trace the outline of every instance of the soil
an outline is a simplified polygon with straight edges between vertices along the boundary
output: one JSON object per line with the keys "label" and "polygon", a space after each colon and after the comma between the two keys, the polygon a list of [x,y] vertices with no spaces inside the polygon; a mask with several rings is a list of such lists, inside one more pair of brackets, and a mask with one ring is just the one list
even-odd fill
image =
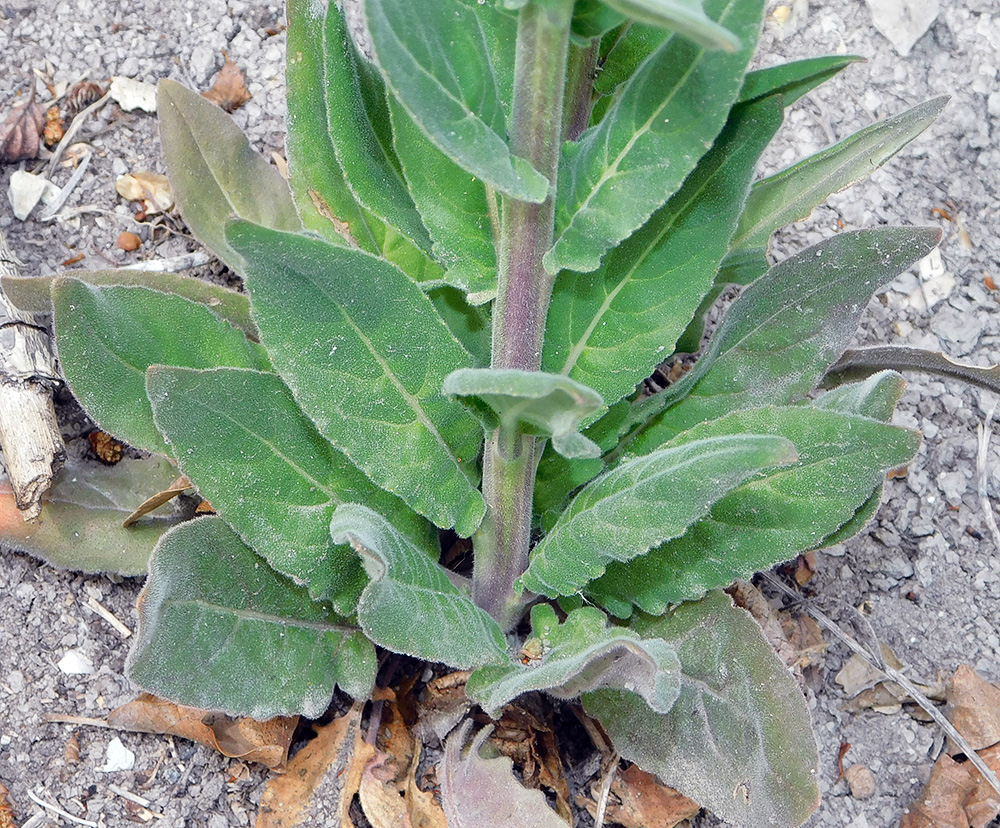
{"label": "soil", "polygon": [[[942,93],[953,99],[935,125],[867,181],[841,194],[775,239],[777,259],[846,228],[890,224],[938,226],[945,233],[939,255],[896,281],[873,301],[859,332],[859,343],[891,342],[930,347],[983,366],[1000,361],[1000,309],[987,277],[1000,281],[1000,141],[1000,10],[993,0],[965,0],[943,5],[936,21],[904,57],[873,27],[868,6],[860,0],[813,3],[795,0],[791,20],[779,26],[780,9],[765,32],[758,65],[825,53],[849,53],[867,57],[790,109],[783,133],[765,159],[764,172],[774,171],[871,123]],[[99,717],[134,695],[122,673],[127,644],[111,626],[83,605],[93,596],[132,628],[139,580],[64,573],[6,549],[0,551],[0,780],[9,787],[21,821],[41,812],[28,792],[80,818],[112,828],[131,824],[129,810],[110,785],[142,795],[167,826],[238,827],[252,823],[266,774],[190,743],[154,736],[45,723],[47,712]],[[822,608],[847,622],[860,606],[877,637],[893,649],[914,677],[929,681],[967,662],[990,681],[1000,680],[1000,563],[978,493],[977,430],[994,400],[966,385],[913,376],[895,421],[923,430],[925,442],[906,477],[887,481],[882,509],[869,527],[849,543],[822,553],[808,590]],[[125,75],[150,82],[166,76],[204,90],[223,62],[223,49],[246,71],[252,100],[233,115],[264,155],[283,151],[283,12],[280,5],[219,0],[117,3],[112,0],[0,0],[0,112],[6,112],[37,70],[48,71],[57,83]],[[849,711],[834,677],[847,657],[846,648],[834,642],[806,677],[819,749],[823,805],[807,824],[815,828],[894,827],[927,778],[942,741],[935,728],[902,712]],[[175,254],[197,247],[187,238],[138,223],[113,188],[116,176],[137,169],[164,171],[153,116],[107,106],[82,135],[97,151],[69,206],[93,208],[65,222],[18,221],[0,206],[0,222],[27,275],[42,275]],[[849,742],[846,764],[864,763],[874,774],[874,794],[854,799],[837,771],[838,752]],[[133,770],[105,772],[107,746],[116,735],[136,756]],[[68,650],[82,651],[95,666],[91,674],[67,675],[57,665]],[[985,490],[995,502],[1000,495],[999,450],[993,447],[986,461]],[[83,425],[67,405],[66,435],[72,452],[84,453]],[[123,229],[139,234],[145,245],[132,254],[113,247]],[[70,763],[63,752],[74,730],[80,745],[80,762]],[[0,167],[0,192],[5,192],[11,172],[25,164]],[[929,309],[923,299],[940,286],[943,297]],[[31,819],[32,826],[61,821],[51,813]],[[61,169],[54,177],[61,186],[71,173]],[[698,825],[718,824],[704,815]]]}

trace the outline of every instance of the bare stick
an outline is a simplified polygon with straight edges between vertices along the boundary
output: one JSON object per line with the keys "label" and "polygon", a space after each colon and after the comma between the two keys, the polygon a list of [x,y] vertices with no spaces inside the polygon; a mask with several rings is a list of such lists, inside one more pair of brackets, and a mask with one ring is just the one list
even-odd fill
{"label": "bare stick", "polygon": [[111,728],[106,719],[103,719],[66,714],[54,713],[45,713],[43,717],[44,721],[51,723],[56,723],[91,726],[105,728]]}
{"label": "bare stick", "polygon": [[606,810],[611,788],[618,766],[620,757],[618,753],[615,753],[603,780],[595,814],[594,823],[594,828],[603,828]]}
{"label": "bare stick", "polygon": [[85,606],[92,610],[118,631],[123,638],[128,638],[132,635],[132,631],[112,613],[95,599],[91,596],[88,600]]}
{"label": "bare stick", "polygon": [[98,828],[98,823],[81,819],[65,811],[59,807],[50,803],[43,801],[28,789],[27,794],[35,803],[44,808],[58,814],[62,817],[80,825],[88,826],[88,828]]}
{"label": "bare stick", "polygon": [[63,137],[55,148],[45,173],[45,178],[51,178],[66,147],[70,145],[83,123],[90,114],[101,108],[111,99],[110,91],[101,98],[77,114],[65,132]]}
{"label": "bare stick", "polygon": [[988,473],[987,463],[989,446],[992,433],[991,424],[997,406],[995,402],[989,410],[984,423],[978,426],[978,446],[977,459],[978,493],[986,521],[992,535],[996,549],[1000,552],[1000,534],[987,491]]}

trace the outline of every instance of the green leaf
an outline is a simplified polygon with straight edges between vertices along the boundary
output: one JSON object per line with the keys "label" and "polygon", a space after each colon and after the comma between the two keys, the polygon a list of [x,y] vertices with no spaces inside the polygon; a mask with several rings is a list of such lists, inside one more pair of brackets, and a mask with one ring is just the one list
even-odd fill
{"label": "green leaf", "polygon": [[670,33],[658,28],[630,22],[621,32],[611,35],[614,39],[604,55],[600,70],[594,83],[595,92],[602,96],[611,96],[621,84],[630,79],[644,60],[670,37]]}
{"label": "green leaf", "polygon": [[462,290],[445,285],[425,291],[433,305],[452,333],[472,355],[475,367],[484,367],[490,365],[491,351],[491,317],[488,306],[471,306]]}
{"label": "green leaf", "polygon": [[509,369],[460,369],[446,376],[442,390],[444,394],[456,397],[480,415],[489,430],[500,425],[512,431],[519,428],[525,433],[551,438],[556,451],[567,457],[597,457],[600,452],[599,447],[578,432],[580,422],[604,406],[601,397],[592,389],[566,377],[540,372],[532,372]]}
{"label": "green leaf", "polygon": [[[512,155],[507,145],[503,86],[498,74],[510,68],[496,66],[491,42],[497,42],[497,30],[507,33],[514,31],[512,19],[486,4],[471,6],[458,0],[411,0],[405,4],[388,0],[368,0],[364,9],[376,59],[390,90],[431,142],[463,169],[510,197],[537,203],[548,197],[549,181],[522,158]],[[509,35],[503,39],[512,67],[514,39]]]}
{"label": "green leaf", "polygon": [[[215,315],[242,330],[253,339],[258,334],[250,316],[248,299],[245,295],[201,279],[177,274],[123,269],[91,271],[72,271],[72,278],[90,285],[99,286],[113,285],[143,287],[163,293],[176,295],[209,307]],[[51,313],[53,309],[51,285],[59,276],[15,277],[3,276],[0,282],[8,298],[21,309],[34,313]]]}
{"label": "green leaf", "polygon": [[815,547],[855,515],[882,480],[886,471],[909,461],[919,447],[919,434],[874,420],[806,406],[748,409],[696,426],[667,445],[675,450],[707,439],[738,434],[783,436],[794,444],[798,452],[797,463],[767,471],[719,499],[706,516],[679,537],[626,564],[611,563],[604,576],[587,586],[587,596],[618,614],[630,603],[646,612],[659,615],[672,603],[696,599],[710,589],[726,585]]}
{"label": "green leaf", "polygon": [[669,447],[622,464],[588,484],[572,501],[553,528],[534,549],[528,570],[519,581],[526,589],[552,597],[574,593],[591,580],[600,576],[612,561],[624,562],[646,554],[651,548],[679,535],[708,512],[712,504],[763,468],[795,462],[795,446],[781,437],[756,436],[750,432]]}
{"label": "green leaf", "polygon": [[462,669],[476,667],[506,659],[506,643],[502,632],[494,620],[449,580],[447,571],[433,561],[380,515],[360,504],[343,504],[335,510],[330,526],[330,533],[335,543],[349,543],[359,555],[371,581],[362,594],[358,604],[358,622],[369,638],[389,650]]}
{"label": "green leaf", "polygon": [[626,16],[610,7],[600,0],[577,0],[573,9],[572,30],[573,36],[579,40],[586,41],[601,37],[627,21]]}
{"label": "green leaf", "polygon": [[744,291],[730,307],[723,323],[717,329],[708,352],[682,380],[636,406],[635,418],[646,423],[622,446],[632,452],[645,453],[694,425],[742,407],[791,403],[811,391],[853,338],[859,319],[873,293],[931,250],[940,237],[934,229],[882,228],[842,233],[780,263]]}
{"label": "green leaf", "polygon": [[893,371],[881,371],[862,381],[843,385],[826,392],[812,403],[813,407],[823,410],[832,410],[844,414],[870,418],[886,422],[890,421],[895,408],[905,389],[906,383],[901,375]]}
{"label": "green leaf", "polygon": [[831,367],[824,379],[824,385],[830,385],[854,378],[866,377],[885,369],[922,372],[952,380],[957,379],[991,392],[1000,392],[1000,363],[989,366],[979,366],[956,362],[940,352],[900,346],[878,346],[846,351],[838,362]]}
{"label": "green leaf", "polygon": [[45,498],[40,520],[27,523],[16,508],[9,483],[0,484],[0,540],[6,548],[26,552],[58,568],[90,573],[115,572],[128,577],[145,574],[150,553],[155,543],[178,519],[170,508],[161,507],[126,530],[121,523],[138,506],[145,496],[166,490],[177,477],[177,469],[164,457],[154,456],[143,460],[123,459],[113,467],[101,466],[70,457],[57,474]]}
{"label": "green leaf", "polygon": [[606,5],[637,22],[674,32],[707,48],[735,52],[741,46],[741,38],[727,28],[733,25],[729,20],[717,22],[707,15],[701,0],[602,0]]}
{"label": "green leaf", "polygon": [[277,169],[251,148],[246,138],[228,115],[201,95],[167,79],[162,79],[158,86],[158,111],[161,141],[171,187],[176,204],[192,233],[235,271],[242,273],[242,261],[225,239],[225,223],[233,215],[273,229],[296,231],[302,226],[287,183]]}
{"label": "green leaf", "polygon": [[658,637],[676,645],[682,668],[680,697],[668,715],[657,715],[633,694],[607,689],[584,696],[585,710],[599,720],[621,754],[738,828],[791,828],[801,825],[820,803],[816,779],[818,758],[805,702],[794,680],[764,638],[756,622],[722,593],[711,593],[698,603],[683,604],[663,619],[637,619],[633,627],[643,636]]}
{"label": "green leaf", "polygon": [[247,260],[247,285],[255,318],[272,360],[298,402],[323,435],[378,484],[445,529],[453,526],[462,537],[472,534],[486,510],[476,485],[474,465],[483,439],[478,423],[457,403],[440,394],[441,382],[450,371],[471,365],[471,356],[455,339],[420,288],[394,266],[359,251],[335,247],[316,239],[268,230],[238,222],[230,228],[229,240]]}
{"label": "green leaf", "polygon": [[838,192],[866,178],[930,125],[947,103],[948,97],[942,96],[923,103],[901,114],[863,129],[837,144],[759,182],[752,188],[738,229],[732,241],[732,255],[766,251],[770,235],[780,227],[807,218],[813,209],[833,193]]}
{"label": "green leaf", "polygon": [[372,644],[357,630],[324,605],[311,600],[306,590],[271,570],[220,518],[205,517],[180,525],[163,537],[150,560],[150,574],[139,601],[139,629],[126,663],[127,676],[142,689],[187,705],[263,720],[279,715],[321,716],[330,703],[335,684],[357,699],[367,698],[375,681],[376,663]]}
{"label": "green leaf", "polygon": [[145,369],[154,364],[196,368],[227,366],[266,370],[270,367],[262,347],[249,341],[242,332],[215,316],[206,306],[188,300],[138,287],[95,287],[76,280],[59,278],[53,282],[54,326],[60,362],[69,387],[96,423],[104,430],[138,448],[157,453],[170,453],[154,424],[145,388]]}
{"label": "green leaf", "polygon": [[767,99],[736,107],[713,149],[703,158],[678,193],[639,230],[609,254],[594,274],[563,273],[556,281],[548,316],[542,368],[564,374],[593,387],[609,405],[631,393],[672,351],[675,342],[689,324],[700,301],[711,288],[739,218],[758,158],[781,124],[782,110],[779,100]]}
{"label": "green leaf", "polygon": [[778,94],[782,96],[783,106],[787,107],[815,88],[836,75],[850,64],[864,61],[862,57],[851,55],[830,55],[793,61],[775,66],[750,72],[746,76],[737,102],[743,103]]}
{"label": "green leaf", "polygon": [[675,193],[723,127],[743,80],[746,66],[754,50],[763,10],[761,0],[709,0],[709,13],[737,34],[744,46],[731,55],[719,56],[676,35],[665,40],[641,65],[619,93],[604,119],[563,150],[557,199],[557,235],[554,245],[544,256],[545,269],[552,275],[563,269],[589,272],[597,268],[604,254],[638,228]]}
{"label": "green leaf", "polygon": [[606,615],[594,607],[584,607],[570,612],[562,623],[558,623],[555,611],[549,604],[535,604],[531,613],[533,636],[530,640],[539,648],[539,663],[482,666],[470,676],[466,689],[468,697],[478,703],[491,718],[498,719],[501,708],[525,692],[543,690],[556,698],[573,699],[586,692],[605,687],[628,690],[642,697],[651,708],[660,713],[668,712],[678,697],[680,665],[673,647],[658,639],[645,640],[626,628],[608,626]]}
{"label": "green leaf", "polygon": [[355,554],[347,547],[334,548],[329,536],[329,522],[336,504],[362,501],[390,516],[395,525],[415,539],[427,538],[426,522],[389,494],[381,490],[326,441],[297,406],[289,391],[275,374],[225,368],[203,371],[154,367],[148,371],[147,385],[156,424],[170,443],[184,472],[242,539],[279,572],[308,587],[311,597],[331,601],[339,613],[350,614],[366,580]]}

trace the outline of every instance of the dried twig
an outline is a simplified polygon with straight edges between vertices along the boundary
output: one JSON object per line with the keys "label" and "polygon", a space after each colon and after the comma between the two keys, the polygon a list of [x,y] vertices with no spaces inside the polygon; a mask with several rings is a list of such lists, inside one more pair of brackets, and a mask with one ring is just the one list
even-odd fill
{"label": "dried twig", "polygon": [[114,615],[95,599],[92,595],[88,600],[85,606],[92,610],[118,631],[123,638],[128,638],[132,635],[132,631]]}
{"label": "dried twig", "polygon": [[990,530],[996,549],[1000,552],[1000,534],[987,491],[987,485],[989,474],[987,463],[990,440],[992,435],[991,424],[997,405],[995,401],[993,405],[989,410],[984,423],[980,424],[977,429],[978,433],[977,469],[978,483],[978,493],[987,525]]}
{"label": "dried twig", "polygon": [[44,801],[28,790],[27,794],[35,803],[44,808],[58,814],[62,817],[80,825],[88,826],[88,828],[98,828],[98,823],[82,819],[67,812],[56,805]]}
{"label": "dried twig", "polygon": [[594,819],[594,828],[603,828],[606,811],[611,788],[619,764],[620,756],[616,751],[610,762],[608,769],[604,777],[601,788]]}
{"label": "dried twig", "polygon": [[91,726],[106,728],[112,728],[105,719],[79,716],[70,714],[50,713],[45,713],[43,716],[44,721],[51,723],[56,723]]}
{"label": "dried twig", "polygon": [[58,213],[64,205],[72,192],[78,185],[86,171],[93,156],[93,151],[88,149],[83,156],[68,182],[62,188],[56,197],[46,208],[39,217],[39,221],[51,221],[59,218]]}
{"label": "dried twig", "polygon": [[101,108],[111,99],[110,91],[100,99],[84,109],[75,116],[69,127],[65,132],[63,138],[55,148],[45,173],[45,178],[51,178],[64,151],[72,142],[83,123],[90,114]]}

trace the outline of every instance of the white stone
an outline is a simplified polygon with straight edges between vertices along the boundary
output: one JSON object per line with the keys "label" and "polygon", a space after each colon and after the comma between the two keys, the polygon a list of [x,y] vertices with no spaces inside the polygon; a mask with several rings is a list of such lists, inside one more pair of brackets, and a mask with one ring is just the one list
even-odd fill
{"label": "white stone", "polygon": [[59,188],[43,177],[20,170],[15,170],[11,175],[8,190],[8,197],[14,216],[22,221],[26,220],[37,204],[45,198],[50,195],[50,191],[59,192]]}
{"label": "white stone", "polygon": [[150,84],[121,76],[114,76],[111,82],[110,91],[112,99],[116,101],[123,110],[130,111],[139,109],[152,113],[156,113],[156,87]]}
{"label": "white stone", "polygon": [[875,28],[888,39],[898,54],[904,57],[908,55],[917,41],[925,34],[936,19],[940,10],[939,0],[867,0]]}
{"label": "white stone", "polygon": [[105,765],[97,770],[107,773],[122,771],[129,771],[133,769],[135,764],[135,753],[126,748],[119,738],[115,737],[109,743],[106,750],[106,758]]}
{"label": "white stone", "polygon": [[64,655],[57,665],[59,670],[65,674],[74,675],[88,675],[94,673],[94,665],[88,656],[81,651],[76,649],[69,649]]}

